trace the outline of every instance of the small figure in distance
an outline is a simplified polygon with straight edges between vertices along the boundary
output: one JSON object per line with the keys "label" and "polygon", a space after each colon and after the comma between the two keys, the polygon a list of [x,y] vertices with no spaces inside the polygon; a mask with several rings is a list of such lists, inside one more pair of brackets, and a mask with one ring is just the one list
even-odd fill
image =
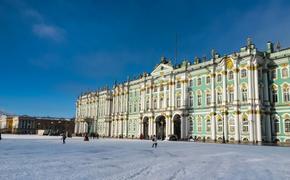
{"label": "small figure in distance", "polygon": [[2,138],[1,132],[0,131],[0,141]]}
{"label": "small figure in distance", "polygon": [[84,137],[84,141],[89,141],[89,138],[87,132]]}
{"label": "small figure in distance", "polygon": [[155,135],[153,135],[152,142],[153,140],[152,149],[153,147],[157,148],[157,139]]}
{"label": "small figure in distance", "polygon": [[66,142],[65,143],[66,138],[66,134],[64,132],[62,135],[62,140],[64,145]]}

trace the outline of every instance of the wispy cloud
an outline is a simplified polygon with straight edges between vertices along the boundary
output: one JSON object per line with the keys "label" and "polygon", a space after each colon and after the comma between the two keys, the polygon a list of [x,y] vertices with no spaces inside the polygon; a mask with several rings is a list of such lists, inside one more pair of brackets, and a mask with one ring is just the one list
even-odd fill
{"label": "wispy cloud", "polygon": [[39,37],[42,38],[50,39],[54,41],[59,42],[63,41],[65,38],[65,33],[64,29],[61,28],[53,25],[43,24],[34,24],[32,28],[33,29],[33,33]]}
{"label": "wispy cloud", "polygon": [[56,42],[63,42],[65,39],[66,33],[65,29],[53,23],[47,21],[47,19],[44,14],[33,8],[28,4],[26,2],[22,1],[14,0],[16,1],[8,1],[8,3],[12,4],[19,12],[31,25],[31,29],[34,34],[38,37],[44,39],[50,40]]}

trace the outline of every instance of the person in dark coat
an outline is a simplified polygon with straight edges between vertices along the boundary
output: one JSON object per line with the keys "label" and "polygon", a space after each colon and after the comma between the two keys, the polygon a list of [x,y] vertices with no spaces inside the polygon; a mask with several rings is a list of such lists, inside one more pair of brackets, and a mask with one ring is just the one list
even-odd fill
{"label": "person in dark coat", "polygon": [[84,141],[89,141],[89,138],[87,132],[84,137]]}
{"label": "person in dark coat", "polygon": [[0,141],[2,138],[1,132],[0,131]]}
{"label": "person in dark coat", "polygon": [[153,149],[153,147],[157,148],[157,137],[154,135],[152,139],[153,142],[152,147]]}
{"label": "person in dark coat", "polygon": [[64,132],[62,135],[63,144],[65,144],[66,136]]}

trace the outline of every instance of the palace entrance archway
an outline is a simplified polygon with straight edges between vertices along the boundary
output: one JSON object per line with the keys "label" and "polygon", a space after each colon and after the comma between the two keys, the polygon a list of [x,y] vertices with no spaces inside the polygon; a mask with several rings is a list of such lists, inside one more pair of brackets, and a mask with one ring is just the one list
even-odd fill
{"label": "palace entrance archway", "polygon": [[177,114],[173,117],[174,132],[174,136],[175,134],[177,137],[177,139],[181,139],[181,116]]}
{"label": "palace entrance archway", "polygon": [[148,131],[149,127],[149,118],[148,117],[144,117],[143,122],[143,131],[144,139],[149,139],[149,135]]}
{"label": "palace entrance archway", "polygon": [[161,115],[162,116],[158,116],[156,119],[156,136],[159,140],[160,139],[164,140],[166,135],[165,129],[166,125],[165,116]]}

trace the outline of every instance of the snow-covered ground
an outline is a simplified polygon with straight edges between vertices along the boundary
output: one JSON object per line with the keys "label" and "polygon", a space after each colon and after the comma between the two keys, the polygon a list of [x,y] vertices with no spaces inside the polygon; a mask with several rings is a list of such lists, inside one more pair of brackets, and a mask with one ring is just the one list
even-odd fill
{"label": "snow-covered ground", "polygon": [[0,142],[0,180],[26,179],[31,180],[43,180],[50,179],[54,180],[73,179],[146,179],[154,180],[171,179],[244,179],[271,179],[280,180],[290,179],[290,147],[278,147],[262,146],[210,144],[189,142],[158,142],[158,149],[151,148],[151,141],[131,140],[102,139],[85,142],[80,138],[68,138],[66,144],[61,143],[60,137],[43,137],[31,135],[24,136],[2,135],[3,139]]}

